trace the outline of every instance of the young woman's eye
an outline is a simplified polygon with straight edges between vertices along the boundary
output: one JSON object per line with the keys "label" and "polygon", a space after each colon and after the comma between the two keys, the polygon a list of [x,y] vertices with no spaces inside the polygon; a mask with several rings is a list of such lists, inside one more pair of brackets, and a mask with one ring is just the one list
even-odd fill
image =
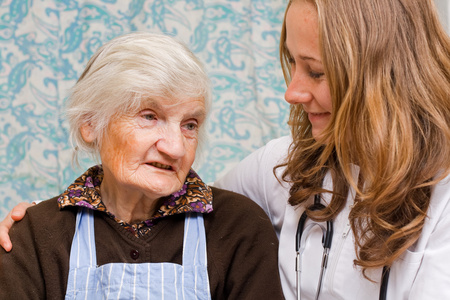
{"label": "young woman's eye", "polygon": [[319,79],[325,74],[323,73],[310,71],[309,74],[310,77],[314,79]]}

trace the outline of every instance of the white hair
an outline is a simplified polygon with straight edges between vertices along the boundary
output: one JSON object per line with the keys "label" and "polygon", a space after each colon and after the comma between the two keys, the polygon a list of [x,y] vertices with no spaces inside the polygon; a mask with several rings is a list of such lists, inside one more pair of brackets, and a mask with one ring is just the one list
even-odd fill
{"label": "white hair", "polygon": [[[68,100],[66,113],[69,123],[71,140],[75,145],[74,162],[78,160],[78,150],[97,155],[104,135],[110,121],[115,117],[138,110],[144,100],[150,97],[157,98],[172,99],[175,105],[178,100],[190,98],[203,98],[207,114],[211,105],[211,97],[210,82],[202,64],[190,50],[182,43],[171,37],[160,34],[139,32],[134,32],[113,39],[99,48],[89,61],[83,73],[73,88]],[[98,139],[93,143],[86,143],[80,134],[80,126],[89,123]],[[205,126],[200,127],[199,140],[200,144],[206,135]]]}

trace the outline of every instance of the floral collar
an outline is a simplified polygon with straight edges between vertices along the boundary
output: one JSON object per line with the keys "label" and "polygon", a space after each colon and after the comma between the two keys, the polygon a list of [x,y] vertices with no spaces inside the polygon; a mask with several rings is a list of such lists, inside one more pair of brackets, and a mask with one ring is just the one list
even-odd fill
{"label": "floral collar", "polygon": [[87,207],[87,208],[104,212],[117,222],[133,233],[137,237],[143,236],[150,231],[153,226],[162,218],[172,215],[190,212],[208,213],[213,210],[212,203],[212,192],[210,187],[205,184],[195,172],[191,168],[182,188],[178,191],[162,199],[162,204],[155,214],[147,220],[137,224],[129,224],[117,218],[111,213],[107,209],[101,200],[100,189],[100,185],[103,179],[103,170],[101,164],[90,168],[70,185],[66,190],[58,199],[58,204],[61,209],[73,206]]}

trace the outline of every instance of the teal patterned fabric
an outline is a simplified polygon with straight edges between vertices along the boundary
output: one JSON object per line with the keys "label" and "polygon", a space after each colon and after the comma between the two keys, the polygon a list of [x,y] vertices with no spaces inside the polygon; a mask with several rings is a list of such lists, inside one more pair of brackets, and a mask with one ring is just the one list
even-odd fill
{"label": "teal patterned fabric", "polygon": [[84,159],[79,167],[71,167],[71,147],[68,137],[67,125],[62,115],[65,98],[90,57],[100,45],[116,36],[133,31],[163,32],[184,41],[205,64],[213,84],[214,102],[208,126],[209,136],[203,151],[198,154],[198,161],[195,168],[205,182],[211,182],[223,174],[244,157],[271,139],[288,133],[288,106],[283,99],[285,85],[278,60],[278,43],[286,0],[93,0],[0,0],[0,219],[18,202],[45,199],[60,193],[75,179],[94,163],[88,159]]}

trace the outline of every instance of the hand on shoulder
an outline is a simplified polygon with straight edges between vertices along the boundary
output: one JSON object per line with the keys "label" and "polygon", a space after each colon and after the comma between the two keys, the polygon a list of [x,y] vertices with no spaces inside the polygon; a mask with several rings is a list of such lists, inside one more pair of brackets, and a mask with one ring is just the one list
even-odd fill
{"label": "hand on shoulder", "polygon": [[5,251],[9,252],[12,248],[12,244],[9,235],[9,231],[14,223],[15,222],[22,220],[25,215],[27,208],[28,208],[36,204],[34,203],[21,202],[13,208],[5,218],[5,219],[0,222],[0,245]]}

